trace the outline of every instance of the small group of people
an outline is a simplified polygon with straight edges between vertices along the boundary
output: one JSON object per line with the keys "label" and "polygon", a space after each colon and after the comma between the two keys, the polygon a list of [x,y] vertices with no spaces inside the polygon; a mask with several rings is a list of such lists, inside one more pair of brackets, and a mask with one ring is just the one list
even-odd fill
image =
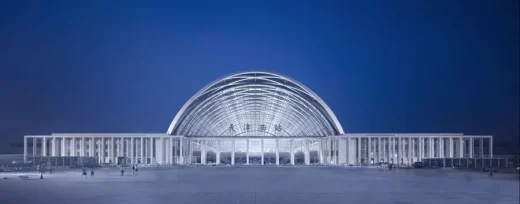
{"label": "small group of people", "polygon": [[133,174],[137,174],[138,172],[138,166],[136,165],[134,165],[132,166]]}
{"label": "small group of people", "polygon": [[[84,167],[82,169],[82,177],[84,176],[85,178],[89,177],[87,175],[87,169],[88,168]],[[90,177],[93,178],[94,176],[94,170],[95,169],[91,168],[90,173]]]}
{"label": "small group of people", "polygon": [[[87,168],[85,167],[83,167],[82,170],[82,177],[88,178],[87,172]],[[132,169],[134,175],[135,174],[138,172],[138,166],[136,165],[132,165]],[[125,167],[126,166],[122,165],[120,167],[121,176],[124,176],[125,171]],[[91,168],[90,171],[90,177],[93,178],[94,176],[94,168]]]}
{"label": "small group of people", "polygon": [[[138,166],[136,165],[132,165],[132,172],[133,174],[137,174],[138,172]],[[120,169],[121,173],[121,176],[124,176],[124,165],[121,165]]]}

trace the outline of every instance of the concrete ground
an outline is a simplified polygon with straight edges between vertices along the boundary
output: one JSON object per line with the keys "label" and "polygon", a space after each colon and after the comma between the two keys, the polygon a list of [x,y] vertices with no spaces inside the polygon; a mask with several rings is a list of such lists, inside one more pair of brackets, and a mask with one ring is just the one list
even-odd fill
{"label": "concrete ground", "polygon": [[289,204],[295,203],[299,204],[310,203],[322,204],[335,203],[422,203],[462,204],[491,203],[519,203],[519,174],[496,174],[492,177],[480,172],[462,172],[449,169],[441,170],[414,169],[391,171],[381,171],[377,169],[334,167],[200,167],[140,168],[137,176],[127,169],[126,176],[121,176],[118,169],[96,169],[94,178],[82,178],[80,170],[55,171],[52,175],[45,175],[42,181],[35,175],[29,175],[31,179],[21,179],[11,173],[2,173],[1,177],[8,176],[13,179],[0,179],[0,204],[18,203],[72,203],[76,204],[89,203],[110,203],[141,204],[164,203],[233,204],[238,203],[255,204],[268,204],[272,203]]}

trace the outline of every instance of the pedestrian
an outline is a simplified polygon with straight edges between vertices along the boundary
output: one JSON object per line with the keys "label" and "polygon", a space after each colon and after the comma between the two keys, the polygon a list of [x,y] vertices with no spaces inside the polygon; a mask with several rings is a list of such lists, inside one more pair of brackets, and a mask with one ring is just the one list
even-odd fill
{"label": "pedestrian", "polygon": [[136,166],[134,165],[132,165],[132,167],[133,175],[135,172]]}
{"label": "pedestrian", "polygon": [[90,175],[93,179],[94,175],[94,169],[92,167],[91,169]]}
{"label": "pedestrian", "polygon": [[493,176],[493,169],[491,167],[489,170],[489,175],[490,177]]}
{"label": "pedestrian", "polygon": [[84,176],[86,180],[87,178],[87,171],[85,167],[83,167],[82,170],[82,178]]}
{"label": "pedestrian", "polygon": [[135,173],[138,174],[138,166],[136,164],[135,169]]}
{"label": "pedestrian", "polygon": [[124,168],[121,164],[121,169],[120,167],[121,171],[121,176],[124,176]]}
{"label": "pedestrian", "polygon": [[51,166],[49,169],[49,174],[52,174],[53,168]]}

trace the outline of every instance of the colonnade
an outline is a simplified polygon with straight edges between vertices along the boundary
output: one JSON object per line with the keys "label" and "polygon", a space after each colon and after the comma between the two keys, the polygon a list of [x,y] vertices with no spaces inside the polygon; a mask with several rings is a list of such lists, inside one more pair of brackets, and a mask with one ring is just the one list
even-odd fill
{"label": "colonnade", "polygon": [[389,163],[410,165],[423,159],[440,158],[474,158],[479,157],[493,158],[493,136],[471,136],[460,134],[396,134],[392,135],[384,134],[350,134],[341,136],[327,137],[326,141],[331,140],[332,145],[330,147],[337,155],[332,155],[327,162],[338,164],[362,164]]}
{"label": "colonnade", "polygon": [[[269,164],[275,165],[288,164],[294,165],[299,164],[309,165],[312,163],[320,163],[318,162],[311,162],[311,152],[321,152],[321,146],[318,145],[322,139],[315,137],[299,137],[296,139],[289,139],[282,137],[215,137],[209,138],[188,138],[190,145],[188,148],[189,156],[185,159],[187,164],[191,163],[208,164],[222,164],[224,160],[226,164],[234,165],[238,164],[236,160],[241,157],[237,154],[243,154],[244,165],[255,164],[251,159],[256,157],[260,159],[256,163],[260,165]],[[269,163],[269,155],[273,155],[274,163]],[[210,160],[207,158],[210,153],[215,156]],[[195,152],[198,156],[193,156]],[[224,157],[223,154],[229,154]]]}
{"label": "colonnade", "polygon": [[[174,137],[163,135],[138,135],[126,134],[122,135],[100,134],[54,134],[52,135],[29,135],[24,137],[24,157],[26,160],[28,156],[38,157],[96,157],[100,164],[106,163],[117,164],[169,164],[173,163],[173,157],[171,155],[172,148],[167,147],[173,147],[172,143]],[[33,146],[29,155],[29,142]]]}
{"label": "colonnade", "polygon": [[[187,164],[197,163],[204,164],[227,164],[234,165],[241,164],[304,165],[321,164],[325,165],[362,164],[390,163],[410,165],[423,159],[438,158],[493,158],[493,136],[471,136],[460,134],[347,134],[338,136],[316,137],[191,137],[174,136],[163,134],[53,134],[51,135],[29,135],[24,137],[24,158],[31,156],[56,157],[97,157],[100,163],[125,164]],[[31,149],[28,143],[32,143]]]}

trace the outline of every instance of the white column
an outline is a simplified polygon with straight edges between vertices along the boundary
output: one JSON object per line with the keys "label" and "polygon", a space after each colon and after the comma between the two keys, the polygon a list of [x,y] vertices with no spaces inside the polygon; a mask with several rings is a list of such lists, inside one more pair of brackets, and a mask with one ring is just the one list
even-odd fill
{"label": "white column", "polygon": [[[261,165],[264,165],[264,139],[261,139]],[[291,141],[291,149],[292,147],[292,139]],[[292,153],[292,150],[291,151]]]}
{"label": "white column", "polygon": [[444,151],[444,138],[442,137],[437,138],[439,139],[439,156],[440,158],[444,158],[445,157],[444,154],[445,154]]}
{"label": "white column", "polygon": [[438,154],[439,158],[444,158],[444,138],[442,137],[440,137],[438,138],[439,142],[439,147],[438,152],[439,150]]}
{"label": "white column", "polygon": [[396,139],[397,139],[397,164],[401,164],[402,153],[401,149],[402,151],[402,139],[399,135]]}
{"label": "white column", "polygon": [[433,138],[430,137],[426,138],[427,143],[426,147],[427,145],[427,154],[426,158],[432,158],[432,139]]}
{"label": "white column", "polygon": [[[338,140],[335,138],[330,138],[329,140],[330,144],[329,142],[330,151],[328,151],[332,153],[330,153],[331,159],[331,164],[338,165],[340,161],[339,160],[336,153],[337,152],[341,151],[339,146],[338,144]],[[346,148],[345,149],[346,151]]]}
{"label": "white column", "polygon": [[38,141],[37,143],[37,138],[33,138],[32,149],[33,149],[32,152],[32,156],[37,156],[37,145]]}
{"label": "white column", "polygon": [[52,137],[51,140],[51,156],[54,156],[52,157],[56,156],[56,144],[55,146],[56,142],[56,138],[54,137]]}
{"label": "white column", "polygon": [[420,157],[425,158],[427,157],[426,152],[427,154],[427,145],[424,143],[426,143],[426,139],[425,137],[421,137],[421,154],[422,156]]}
{"label": "white column", "polygon": [[106,142],[105,137],[101,137],[100,142],[100,147],[99,145],[100,151],[101,163],[105,163],[105,159],[106,157],[105,153],[106,149]]}
{"label": "white column", "polygon": [[459,137],[459,151],[458,153],[460,158],[464,158],[464,145],[463,138],[461,137]]}
{"label": "white column", "polygon": [[163,137],[159,137],[155,139],[155,151],[154,149],[155,156],[155,160],[157,164],[163,164],[164,162],[164,142]]}
{"label": "white column", "polygon": [[116,164],[117,162],[115,160],[114,153],[115,153],[114,149],[115,143],[114,139],[116,138],[112,137],[111,136],[109,143],[109,151],[110,149],[109,155],[111,163]]}
{"label": "white column", "polygon": [[398,137],[393,137],[392,142],[393,143],[392,146],[393,153],[392,156],[394,159],[394,164],[398,164],[398,158],[399,148],[398,141]]}
{"label": "white column", "polygon": [[338,160],[337,164],[343,164],[348,163],[348,149],[347,140],[346,140],[343,138],[337,138],[336,146],[337,146],[338,157],[337,161]]}
{"label": "white column", "polygon": [[181,136],[179,139],[179,162],[182,164],[184,164],[184,160],[183,155],[184,157],[183,150],[183,139]]}
{"label": "white column", "polygon": [[400,162],[403,163],[404,163],[406,156],[405,154],[406,150],[406,138],[401,136],[399,137],[400,143],[400,154],[401,154],[400,158]]}
{"label": "white column", "polygon": [[47,142],[46,137],[43,137],[42,142],[42,156],[47,156]]}
{"label": "white column", "polygon": [[118,146],[119,146],[117,151],[118,153],[117,152],[118,157],[124,157],[124,141],[123,137],[121,137],[117,140]]}
{"label": "white column", "polygon": [[154,161],[153,152],[154,150],[153,145],[154,139],[152,136],[150,139],[150,164],[151,164],[155,163],[152,161]]}
{"label": "white column", "polygon": [[419,161],[422,161],[423,153],[423,141],[422,137],[418,137],[418,157]]}
{"label": "white column", "polygon": [[292,138],[290,141],[290,159],[291,165],[295,165],[294,149],[293,140]]}
{"label": "white column", "polygon": [[441,156],[442,158],[446,158],[446,151],[444,151],[444,146],[447,145],[443,143],[447,143],[446,142],[444,138],[445,137],[440,137],[442,138],[439,138],[441,142]]}
{"label": "white column", "polygon": [[410,158],[413,159],[415,159],[415,150],[416,152],[415,147],[415,143],[416,145],[415,139],[414,137],[410,137],[411,145],[411,151],[410,156],[411,154]]}
{"label": "white column", "polygon": [[121,156],[120,153],[120,149],[121,149],[120,145],[121,145],[120,141],[116,138],[112,138],[114,139],[115,148],[115,152],[114,150],[115,154],[115,158],[116,158],[120,156]]}
{"label": "white column", "polygon": [[250,143],[249,139],[246,139],[246,144],[247,142],[246,147],[246,164],[249,164],[249,143]]}
{"label": "white column", "polygon": [[304,158],[305,162],[305,165],[310,165],[310,159],[308,140],[306,139],[304,139],[305,148],[304,152],[305,156]]}
{"label": "white column", "polygon": [[[436,138],[434,137],[432,137],[432,149],[431,147],[432,151],[432,158],[436,158],[438,157],[438,153],[437,151],[436,153],[436,148],[438,147],[438,142],[436,142]],[[437,150],[438,151],[438,149]]]}
{"label": "white column", "polygon": [[28,148],[27,141],[28,139],[25,135],[24,137],[24,158],[23,156],[24,160],[24,163],[27,163],[28,150],[26,149]]}
{"label": "white column", "polygon": [[[131,162],[131,140],[132,136],[128,137],[126,137],[125,140],[126,145],[125,149],[126,151],[125,156],[128,158],[130,158],[130,164]],[[165,161],[163,160],[163,162],[167,162]],[[163,144],[164,147],[165,144]],[[164,143],[164,139],[163,142]],[[164,153],[163,154],[164,156]],[[164,160],[164,157],[163,158]]]}
{"label": "white column", "polygon": [[166,164],[170,165],[172,162],[171,160],[173,147],[172,146],[172,138],[170,137],[164,137],[164,143],[165,149],[164,151],[166,155],[164,156],[166,156],[165,160]]}
{"label": "white column", "polygon": [[412,137],[408,137],[408,155],[407,153],[409,164],[412,164],[413,154],[413,142]]}
{"label": "white column", "polygon": [[188,152],[189,156],[189,162],[190,164],[193,163],[193,148],[194,150],[193,146],[194,146],[192,141],[189,139],[187,139],[188,146],[189,148]]}
{"label": "white column", "polygon": [[448,140],[448,147],[449,145],[448,152],[448,156],[449,158],[453,158],[454,157],[453,152],[454,145],[453,144],[453,137],[450,136]]}
{"label": "white column", "polygon": [[134,137],[131,136],[130,139],[130,153],[131,163],[133,164],[137,163],[135,162],[134,151]]}
{"label": "white column", "polygon": [[123,137],[121,137],[120,140],[120,157],[124,157],[126,156],[125,154],[125,150],[124,152],[125,148],[125,141]]}
{"label": "white column", "polygon": [[279,139],[275,139],[275,145],[276,161],[276,165],[279,165]]}
{"label": "white column", "polygon": [[61,146],[60,151],[61,151],[60,156],[66,156],[65,151],[65,142],[66,138],[64,137],[61,138],[61,143],[60,148]]}
{"label": "white column", "polygon": [[231,165],[234,165],[235,163],[235,139],[232,139],[232,143],[231,158]]}
{"label": "white column", "polygon": [[[323,164],[323,154],[322,147],[321,149],[322,144],[321,140],[316,141],[318,142],[318,157],[319,161],[318,162],[319,164]],[[344,156],[346,155],[341,155]]]}
{"label": "white column", "polygon": [[474,150],[473,145],[474,147],[473,139],[471,136],[468,140],[469,144],[469,150],[468,148],[469,152],[469,158],[473,158],[474,157],[473,152],[473,148]]}
{"label": "white column", "polygon": [[70,152],[71,156],[76,156],[76,150],[75,137],[71,137],[71,141]]}
{"label": "white column", "polygon": [[80,146],[80,156],[84,157],[85,155],[85,138],[83,137],[81,137]]}
{"label": "white column", "polygon": [[359,165],[361,162],[361,137],[357,137],[357,143],[356,147],[357,153],[357,164]]}
{"label": "white column", "polygon": [[381,160],[384,160],[385,156],[385,145],[384,145],[386,141],[384,141],[386,140],[380,137],[377,138],[377,139],[379,143],[379,157],[378,161],[381,162]]}
{"label": "white column", "polygon": [[88,138],[82,137],[82,152],[83,156],[87,156],[87,152],[88,150],[86,149],[87,139]]}
{"label": "white column", "polygon": [[200,142],[201,148],[201,164],[206,164],[206,155],[207,157],[206,150],[206,144],[205,146],[206,141],[205,140],[201,140]]}
{"label": "white column", "polygon": [[480,149],[480,151],[479,152],[481,157],[483,158],[484,156],[484,147],[483,143],[484,139],[482,138],[480,138],[480,143],[479,141],[480,145],[479,143]]}
{"label": "white column", "polygon": [[395,163],[395,159],[396,161],[395,154],[396,141],[395,137],[391,137],[389,138],[390,140],[390,157],[393,162],[394,165]]}
{"label": "white column", "polygon": [[164,147],[163,151],[164,151],[165,156],[164,160],[165,164],[171,164],[170,157],[171,159],[172,152],[172,148],[171,137],[163,137]]}
{"label": "white column", "polygon": [[422,141],[421,148],[422,154],[422,158],[427,158],[427,154],[428,146],[426,143],[427,142],[427,138],[425,137],[421,137],[421,143]]}
{"label": "white column", "polygon": [[141,137],[140,140],[140,158],[141,164],[145,164],[144,153],[144,137]]}
{"label": "white column", "polygon": [[493,158],[493,137],[488,138],[490,139],[489,146],[489,157],[492,158]]}
{"label": "white column", "polygon": [[371,141],[371,137],[366,138],[368,139],[368,156],[367,160],[368,158],[368,163],[366,164],[370,165],[372,160],[371,161],[372,155],[372,149],[371,145],[372,145]]}
{"label": "white column", "polygon": [[79,137],[77,143],[78,141],[78,147],[79,145],[78,151],[78,155],[76,155],[82,157],[83,155],[82,151],[83,145],[82,146],[83,142],[82,137]]}
{"label": "white column", "polygon": [[404,150],[403,140],[405,139],[400,136],[397,136],[394,140],[394,146],[398,149],[394,153],[396,156],[397,163],[399,164],[401,163],[401,159],[403,159],[403,148]]}
{"label": "white column", "polygon": [[169,140],[169,147],[168,145],[169,153],[169,157],[168,155],[169,160],[169,164],[172,165],[173,163],[173,139],[170,135]]}
{"label": "white column", "polygon": [[427,137],[426,139],[425,137],[426,146],[426,150],[425,148],[426,154],[423,156],[426,158],[432,158],[431,155],[431,137]]}
{"label": "white column", "polygon": [[406,146],[405,144],[406,138],[405,138],[401,136],[399,137],[400,143],[400,162],[404,163],[406,156],[405,154]]}
{"label": "white column", "polygon": [[381,137],[378,137],[377,140],[377,162],[381,162],[381,158],[382,156],[381,152],[382,148],[381,141]]}
{"label": "white column", "polygon": [[352,162],[350,157],[351,151],[350,140],[352,140],[348,137],[344,139],[345,141],[344,140],[346,147],[346,164],[351,164]]}
{"label": "white column", "polygon": [[216,158],[216,164],[219,165],[220,163],[220,150],[221,152],[220,148],[221,144],[220,146],[221,141],[219,139],[217,142]]}
{"label": "white column", "polygon": [[92,137],[90,143],[90,151],[89,156],[94,157],[95,157],[96,153],[95,155],[95,139],[96,138]]}
{"label": "white column", "polygon": [[387,159],[387,151],[386,153],[387,149],[386,147],[387,143],[387,138],[385,137],[380,137],[381,142],[381,146],[380,147],[381,151],[380,153],[381,155],[379,160],[381,161],[382,160],[386,162],[388,162]]}
{"label": "white column", "polygon": [[144,163],[147,164],[148,164],[148,158],[150,158],[150,153],[148,152],[152,151],[150,149],[150,140],[147,140],[147,138],[144,138]]}

